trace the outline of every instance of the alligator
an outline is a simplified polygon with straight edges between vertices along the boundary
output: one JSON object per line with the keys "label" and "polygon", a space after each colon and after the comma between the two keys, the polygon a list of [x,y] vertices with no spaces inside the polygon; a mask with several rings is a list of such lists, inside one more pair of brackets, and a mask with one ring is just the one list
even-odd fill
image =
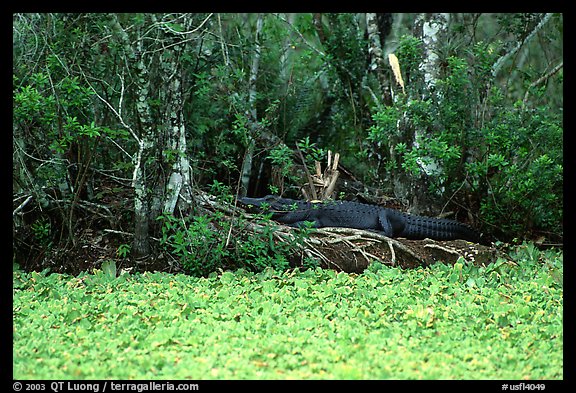
{"label": "alligator", "polygon": [[463,223],[451,220],[412,215],[396,210],[379,206],[349,201],[326,201],[312,202],[290,199],[272,195],[259,198],[242,197],[237,200],[249,209],[272,214],[271,218],[280,223],[293,227],[303,227],[307,221],[312,228],[332,227],[342,227],[369,230],[381,233],[388,237],[395,238],[400,237],[413,240],[419,240],[427,238],[435,240],[445,240],[462,239],[478,243],[480,239],[479,233],[471,227]]}

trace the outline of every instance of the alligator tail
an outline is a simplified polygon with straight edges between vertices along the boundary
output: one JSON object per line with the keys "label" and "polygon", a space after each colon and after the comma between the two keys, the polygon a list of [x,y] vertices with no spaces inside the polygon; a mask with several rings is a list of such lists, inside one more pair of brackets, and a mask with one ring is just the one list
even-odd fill
{"label": "alligator tail", "polygon": [[480,234],[474,229],[466,224],[451,220],[419,216],[407,215],[403,236],[409,239],[418,240],[428,238],[439,240],[447,240],[462,239],[478,243],[480,240]]}

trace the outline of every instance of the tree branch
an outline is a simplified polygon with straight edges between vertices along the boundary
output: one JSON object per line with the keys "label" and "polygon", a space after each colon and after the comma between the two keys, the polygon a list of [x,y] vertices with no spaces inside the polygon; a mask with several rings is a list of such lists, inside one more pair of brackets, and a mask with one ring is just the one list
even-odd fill
{"label": "tree branch", "polygon": [[530,85],[527,89],[523,100],[523,106],[525,106],[529,96],[531,89],[535,87],[544,82],[554,75],[561,69],[563,68],[563,61],[562,61],[555,67],[549,72],[541,77],[539,79],[532,83]]}
{"label": "tree branch", "polygon": [[524,40],[518,42],[516,46],[511,50],[502,56],[496,61],[492,67],[492,74],[495,78],[499,72],[502,68],[504,64],[508,59],[519,51],[525,43],[529,42],[537,32],[541,30],[546,23],[550,20],[553,14],[548,12],[542,19],[526,37]]}

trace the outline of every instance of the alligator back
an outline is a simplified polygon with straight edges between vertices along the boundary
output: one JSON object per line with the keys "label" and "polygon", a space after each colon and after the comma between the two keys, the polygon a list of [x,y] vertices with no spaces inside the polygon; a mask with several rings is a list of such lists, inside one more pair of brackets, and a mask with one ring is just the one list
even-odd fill
{"label": "alligator back", "polygon": [[311,202],[271,196],[267,196],[262,198],[250,198],[246,197],[238,199],[242,204],[255,207],[259,210],[272,213],[272,218],[281,223],[293,226],[300,226],[307,221],[312,222],[314,227],[318,228],[325,227],[347,227],[351,228],[379,230],[378,213],[382,208],[377,206],[345,201],[333,201]]}
{"label": "alligator back", "polygon": [[315,222],[315,227],[346,227],[351,228],[377,230],[381,232],[382,228],[379,223],[379,213],[382,209],[378,206],[346,201],[324,201],[313,205],[309,215],[309,219]]}

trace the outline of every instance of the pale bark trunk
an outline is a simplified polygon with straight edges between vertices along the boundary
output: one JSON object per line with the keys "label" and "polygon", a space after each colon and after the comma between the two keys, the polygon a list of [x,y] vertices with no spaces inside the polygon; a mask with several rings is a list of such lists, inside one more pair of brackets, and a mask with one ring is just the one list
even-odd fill
{"label": "pale bark trunk", "polygon": [[[424,44],[424,56],[419,68],[423,71],[425,87],[424,93],[422,99],[426,99],[434,90],[439,76],[438,72],[440,68],[437,50],[442,40],[446,38],[448,23],[450,18],[450,14],[425,14],[421,15],[422,21],[422,40]],[[418,159],[418,163],[425,176],[441,173],[443,170],[438,162],[425,163],[424,161]],[[413,147],[417,149],[422,145],[426,143],[427,136],[424,130],[417,128],[414,131],[414,138]]]}
{"label": "pale bark trunk", "polygon": [[450,19],[450,15],[445,13],[437,14],[420,14],[416,23],[422,25],[417,27],[421,32],[421,36],[424,46],[424,56],[420,68],[424,75],[424,81],[426,86],[426,90],[429,91],[434,87],[438,78],[439,67],[438,62],[439,58],[437,52],[439,46],[441,41],[446,38],[448,24]]}
{"label": "pale bark trunk", "polygon": [[[420,68],[423,74],[424,87],[420,97],[412,98],[426,100],[433,92],[439,76],[439,59],[437,50],[441,43],[446,37],[450,14],[422,14],[417,17],[415,24],[415,35],[421,37],[424,47],[424,55]],[[394,187],[396,196],[405,201],[410,207],[409,211],[414,214],[426,214],[438,209],[438,201],[428,196],[428,177],[442,172],[442,168],[438,162],[427,163],[422,160],[417,160],[421,171],[420,176],[416,178],[402,174],[394,178]],[[412,148],[417,149],[424,145],[429,136],[424,129],[414,128],[412,135],[407,135],[408,140],[412,140]],[[410,119],[404,119],[399,127],[409,127]]]}
{"label": "pale bark trunk", "polygon": [[[171,171],[166,188],[166,194],[164,200],[163,213],[173,213],[178,202],[180,196],[182,196],[188,206],[191,202],[192,198],[190,187],[190,179],[189,172],[190,164],[187,156],[185,126],[182,113],[183,101],[181,86],[181,77],[179,68],[177,62],[177,55],[172,56],[173,61],[167,61],[164,65],[163,69],[165,78],[168,79],[167,92],[165,99],[167,107],[164,124],[167,135],[167,147],[176,158],[172,164]],[[174,53],[178,48],[173,48]]]}

